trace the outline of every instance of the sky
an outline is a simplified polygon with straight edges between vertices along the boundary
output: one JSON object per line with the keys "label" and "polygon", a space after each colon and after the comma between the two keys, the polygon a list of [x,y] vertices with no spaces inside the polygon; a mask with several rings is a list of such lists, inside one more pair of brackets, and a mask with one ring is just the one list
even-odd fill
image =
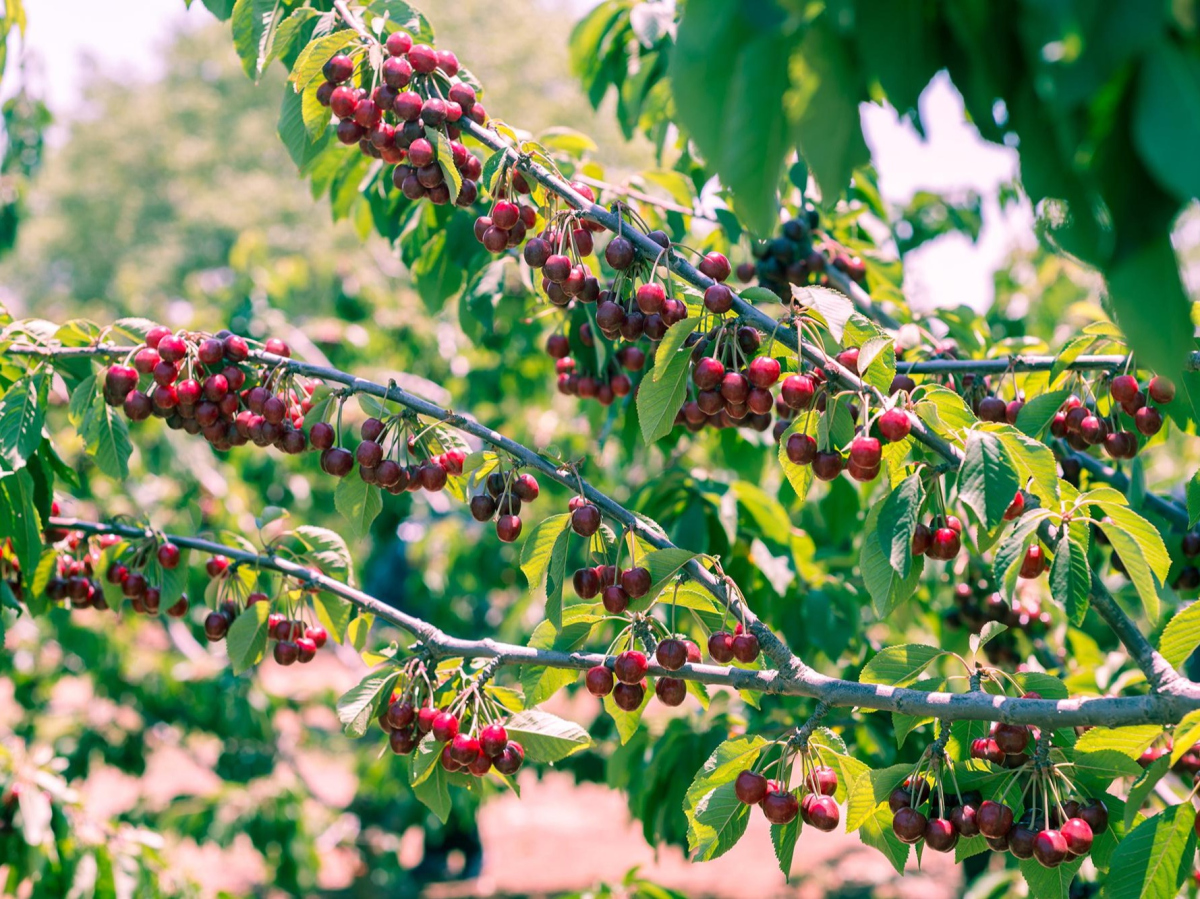
{"label": "sky", "polygon": [[[983,141],[965,119],[961,100],[946,76],[937,77],[921,98],[921,113],[927,132],[924,138],[890,109],[864,103],[862,111],[865,134],[879,173],[880,189],[886,201],[900,206],[920,189],[954,196],[974,189],[984,197],[984,227],[977,245],[955,233],[911,251],[906,258],[905,291],[914,307],[922,310],[937,306],[966,304],[983,310],[993,297],[992,274],[1014,247],[1034,244],[1032,211],[1026,206],[1002,212],[996,200],[997,186],[1017,176],[1017,151]],[[88,56],[98,61],[106,71],[123,66],[133,80],[154,77],[161,66],[161,52],[175,30],[211,21],[212,17],[197,0],[189,11],[180,0],[56,0],[53,16],[47,16],[46,1],[27,2],[29,21],[27,40],[33,73],[51,109],[61,118],[79,110],[80,86]],[[119,17],[112,14],[118,4],[123,14]]]}

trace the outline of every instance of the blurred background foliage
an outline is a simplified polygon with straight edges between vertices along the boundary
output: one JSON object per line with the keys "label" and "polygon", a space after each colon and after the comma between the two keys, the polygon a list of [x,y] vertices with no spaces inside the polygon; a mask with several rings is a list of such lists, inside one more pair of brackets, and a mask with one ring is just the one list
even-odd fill
{"label": "blurred background foliage", "polygon": [[[140,314],[174,325],[283,336],[299,355],[385,382],[388,378],[471,414],[515,438],[571,460],[592,453],[585,471],[598,487],[663,520],[685,547],[719,556],[755,608],[807,660],[853,672],[869,648],[935,633],[947,649],[966,651],[968,631],[945,626],[950,591],[934,583],[886,624],[863,625],[869,598],[849,574],[857,557],[851,542],[865,504],[865,489],[840,478],[800,504],[779,477],[770,441],[744,441],[728,431],[702,443],[678,435],[646,450],[627,420],[555,393],[553,363],[540,351],[546,322],[531,318],[519,289],[494,297],[490,329],[469,340],[460,303],[433,304],[421,296],[386,241],[331,219],[328,199],[314,200],[275,133],[282,74],[276,67],[256,86],[245,77],[224,25],[180,32],[166,50],[162,79],[132,83],[117,70],[89,75],[81,117],[70,121],[31,186],[22,181],[20,230],[0,223],[0,241],[16,245],[0,262],[0,299],[16,315],[107,321]],[[353,652],[322,660],[303,679],[267,666],[253,677],[235,678],[219,656],[197,641],[198,623],[124,620],[60,611],[10,627],[0,659],[0,782],[44,784],[47,765],[86,797],[54,796],[56,822],[71,814],[165,835],[166,847],[138,849],[133,870],[167,868],[161,895],[192,895],[196,876],[229,865],[229,895],[263,895],[261,883],[289,895],[410,897],[434,882],[478,874],[481,859],[473,796],[457,794],[450,823],[441,825],[395,776],[381,736],[351,745],[331,712],[337,695],[362,674]],[[692,167],[659,126],[668,99],[622,83],[593,109],[570,70],[588,81],[569,11],[512,0],[459,0],[426,8],[443,45],[457,48],[487,88],[489,111],[532,131],[567,125],[594,137],[612,180],[651,168],[641,183],[672,185],[656,166]],[[356,555],[364,588],[461,636],[524,641],[537,621],[511,547],[438,494],[390,496]],[[245,450],[220,455],[152,421],[139,428],[129,482],[116,485],[76,453],[80,498],[68,513],[110,515],[153,508],[156,526],[189,534],[230,528],[251,534],[264,505],[282,506],[297,522],[341,529],[329,480],[316,476],[313,460]],[[805,701],[771,701],[763,712],[735,696],[719,695],[710,709],[654,717],[627,745],[617,746],[607,716],[592,722],[597,748],[563,765],[574,778],[618,788],[649,845],[686,843],[679,808],[687,778],[731,729],[769,731],[805,717]],[[1016,253],[996,275],[996,303],[983,317],[965,307],[944,312],[960,342],[1053,345],[1097,315],[1095,276],[1041,247]],[[874,262],[872,288],[898,299],[903,270],[895,257],[951,231],[978,237],[981,199],[919,194],[905,209],[884,208],[865,168],[835,229],[844,244]],[[874,768],[916,755],[913,741],[897,750],[889,722],[876,714],[851,726],[860,753]],[[108,839],[61,848],[53,889],[94,865],[99,879],[116,864]],[[1077,666],[1094,673],[1104,666],[1112,635],[1090,620],[1071,636]],[[1154,455],[1148,483],[1166,484],[1196,458],[1195,446]],[[26,97],[5,107],[8,140],[22,139],[17,116],[45,125],[45,109]],[[634,878],[588,895],[675,895]],[[585,723],[596,708],[572,692],[556,701]],[[40,136],[20,155],[23,179],[41,166]],[[564,507],[566,492],[543,484],[542,510]],[[483,19],[511,24],[484,40],[477,25]],[[856,223],[866,214],[883,227],[882,241]],[[696,242],[725,240],[699,221]],[[646,58],[647,85],[666,64]],[[78,440],[65,428],[55,438],[78,451]],[[10,831],[0,835],[6,854],[18,845]],[[1056,618],[1053,645],[1061,645],[1066,626]],[[733,234],[734,262],[749,255]]]}

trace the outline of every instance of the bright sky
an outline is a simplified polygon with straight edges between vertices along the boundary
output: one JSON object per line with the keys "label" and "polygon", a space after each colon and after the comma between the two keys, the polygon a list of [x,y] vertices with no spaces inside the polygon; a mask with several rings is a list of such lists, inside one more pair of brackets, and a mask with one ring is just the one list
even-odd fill
{"label": "bright sky", "polygon": [[[879,171],[881,192],[889,203],[904,204],[921,188],[953,195],[974,189],[985,197],[983,233],[977,245],[955,234],[912,251],[907,257],[906,294],[918,308],[966,303],[978,309],[992,302],[992,274],[1013,246],[1032,244],[1032,212],[1027,208],[1002,213],[995,199],[996,187],[1017,175],[1017,152],[984,142],[964,118],[961,100],[947,79],[940,75],[924,93],[921,104],[928,135],[923,139],[889,109],[864,105],[864,129]],[[120,0],[123,16],[113,16],[114,3],[97,0],[58,0],[50,17],[45,3],[29,4],[28,43],[35,73],[51,108],[61,117],[78,109],[80,85],[88,56],[109,70],[125,65],[133,78],[153,77],[172,31],[212,19],[199,0],[185,11],[182,0]]]}

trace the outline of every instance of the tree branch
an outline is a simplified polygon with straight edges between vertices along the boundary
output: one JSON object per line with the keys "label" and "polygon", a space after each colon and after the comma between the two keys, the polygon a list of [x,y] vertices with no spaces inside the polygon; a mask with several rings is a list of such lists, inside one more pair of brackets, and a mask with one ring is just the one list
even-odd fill
{"label": "tree branch", "polygon": [[[931,692],[831,678],[808,669],[793,677],[781,671],[737,669],[703,664],[687,664],[677,670],[666,670],[651,660],[648,674],[764,693],[814,698],[829,706],[857,707],[951,720],[990,720],[1050,727],[1176,723],[1188,712],[1200,708],[1200,692],[1191,689],[1128,697],[1084,697],[1061,700],[1028,700],[977,692],[957,693]],[[273,553],[258,553],[200,538],[173,534],[160,535],[178,546],[212,554],[221,554],[235,561],[280,573],[339,596],[421,640],[424,648],[435,658],[492,659],[503,665],[534,665],[567,670],[581,670],[612,663],[613,658],[594,653],[545,650],[486,639],[470,640],[450,636],[431,624],[395,608],[358,589]],[[95,534],[112,534],[137,539],[155,533],[145,528],[55,516],[48,521],[52,527]]]}

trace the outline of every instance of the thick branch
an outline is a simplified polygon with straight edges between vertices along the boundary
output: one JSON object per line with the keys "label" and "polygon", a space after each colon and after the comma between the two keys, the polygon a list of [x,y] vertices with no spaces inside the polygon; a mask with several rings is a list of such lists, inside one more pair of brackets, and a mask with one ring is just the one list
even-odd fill
{"label": "thick branch", "polygon": [[[677,548],[662,532],[591,485],[571,469],[563,467],[537,452],[471,419],[423,399],[395,385],[385,386],[334,368],[258,351],[251,353],[251,358],[267,366],[283,368],[302,375],[345,386],[347,393],[362,393],[397,403],[417,413],[469,434],[506,453],[573,491],[579,490],[606,515],[634,533],[657,550]],[[696,559],[685,565],[686,574],[730,611],[734,618],[758,637],[762,650],[782,672],[797,672],[806,668],[779,637],[744,604],[731,597],[725,584]],[[107,344],[93,347],[52,347],[17,345],[6,348],[6,354],[51,358],[119,358],[127,355],[131,348]]]}
{"label": "thick branch", "polygon": [[[866,684],[829,677],[807,669],[794,677],[780,671],[738,669],[692,663],[672,672],[652,662],[648,672],[653,676],[670,676],[705,684],[775,694],[815,698],[830,706],[857,707],[951,720],[990,720],[1054,727],[1089,725],[1116,726],[1153,723],[1176,723],[1191,710],[1200,709],[1200,692],[1191,689],[1128,697],[1084,697],[1062,700],[1027,700],[974,692],[954,694]],[[545,650],[489,640],[468,640],[449,636],[433,625],[401,611],[360,590],[275,554],[251,552],[200,538],[169,534],[163,536],[179,546],[207,553],[220,554],[239,562],[278,572],[342,597],[380,619],[417,636],[434,658],[493,659],[505,665],[535,665],[568,670],[583,670],[612,662],[612,657],[594,653]],[[137,540],[151,533],[139,527],[66,518],[51,518],[52,527],[98,534],[110,533]]]}

